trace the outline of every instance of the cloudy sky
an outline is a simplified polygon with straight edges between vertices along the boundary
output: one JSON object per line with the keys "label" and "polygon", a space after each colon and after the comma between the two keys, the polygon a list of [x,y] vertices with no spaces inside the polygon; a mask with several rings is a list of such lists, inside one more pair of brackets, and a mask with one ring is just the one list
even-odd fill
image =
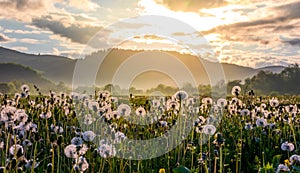
{"label": "cloudy sky", "polygon": [[[94,51],[96,48],[87,43],[97,34],[102,43],[96,49],[113,46],[129,49],[170,49],[184,52],[190,49],[199,51],[204,48],[201,40],[206,40],[215,58],[223,62],[233,63],[256,68],[271,65],[287,65],[291,63],[300,63],[300,0],[268,0],[264,1],[252,0],[187,0],[183,1],[173,0],[42,0],[0,0],[0,45],[9,48],[29,53],[36,53],[62,55],[72,58],[78,58],[82,52]],[[179,29],[175,27],[166,27],[166,21],[158,30],[164,33],[160,35],[151,34],[150,30],[157,30],[157,27],[147,20],[123,20],[145,15],[160,15],[175,19],[193,28],[194,30]],[[181,37],[185,42],[177,42]],[[167,37],[162,36],[168,32]]]}

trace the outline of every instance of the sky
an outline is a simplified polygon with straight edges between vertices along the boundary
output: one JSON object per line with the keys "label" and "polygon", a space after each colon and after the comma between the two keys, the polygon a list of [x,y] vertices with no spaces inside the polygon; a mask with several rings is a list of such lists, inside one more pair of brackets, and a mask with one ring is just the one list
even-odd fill
{"label": "sky", "polygon": [[[208,59],[216,59],[222,62],[232,63],[255,68],[274,65],[282,65],[286,66],[293,63],[300,63],[300,0],[268,0],[264,1],[256,0],[149,0],[28,0],[0,0],[0,46],[28,53],[41,54],[51,54],[65,56],[71,58],[79,58],[84,54],[88,54],[99,49],[114,47],[129,49],[159,49],[174,50],[185,53],[193,53],[193,51]],[[168,21],[155,20],[151,22],[140,16],[157,15],[170,18],[170,22],[175,20],[189,28],[172,26],[168,27]],[[96,35],[101,42],[95,46],[90,43]]]}

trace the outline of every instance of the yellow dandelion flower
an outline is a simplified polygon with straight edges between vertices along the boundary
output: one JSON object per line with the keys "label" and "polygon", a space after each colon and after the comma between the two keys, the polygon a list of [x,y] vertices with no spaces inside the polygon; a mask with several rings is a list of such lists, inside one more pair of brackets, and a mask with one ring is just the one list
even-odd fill
{"label": "yellow dandelion flower", "polygon": [[159,171],[159,173],[166,173],[165,169],[163,168],[162,167]]}

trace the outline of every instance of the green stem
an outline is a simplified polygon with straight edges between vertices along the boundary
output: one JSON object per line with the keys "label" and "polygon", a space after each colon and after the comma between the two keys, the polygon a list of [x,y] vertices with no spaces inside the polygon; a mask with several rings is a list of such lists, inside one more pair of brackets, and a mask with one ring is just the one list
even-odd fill
{"label": "green stem", "polygon": [[[223,160],[222,151],[223,153],[222,149],[222,146],[220,146],[220,171],[218,172],[223,173],[223,163],[222,158]],[[221,143],[221,145],[222,145],[222,144]]]}

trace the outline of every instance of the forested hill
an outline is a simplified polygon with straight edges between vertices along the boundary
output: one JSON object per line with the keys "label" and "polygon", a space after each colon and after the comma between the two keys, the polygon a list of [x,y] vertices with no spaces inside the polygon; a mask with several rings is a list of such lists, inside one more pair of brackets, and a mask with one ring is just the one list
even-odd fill
{"label": "forested hill", "polygon": [[261,71],[257,74],[251,78],[246,78],[244,84],[240,84],[243,82],[239,80],[232,81],[228,83],[228,89],[233,86],[236,85],[241,85],[245,88],[252,89],[258,94],[268,95],[271,94],[288,94],[299,95],[300,93],[300,69],[298,64],[295,64],[285,68],[282,72],[278,73],[269,72],[263,71]]}

